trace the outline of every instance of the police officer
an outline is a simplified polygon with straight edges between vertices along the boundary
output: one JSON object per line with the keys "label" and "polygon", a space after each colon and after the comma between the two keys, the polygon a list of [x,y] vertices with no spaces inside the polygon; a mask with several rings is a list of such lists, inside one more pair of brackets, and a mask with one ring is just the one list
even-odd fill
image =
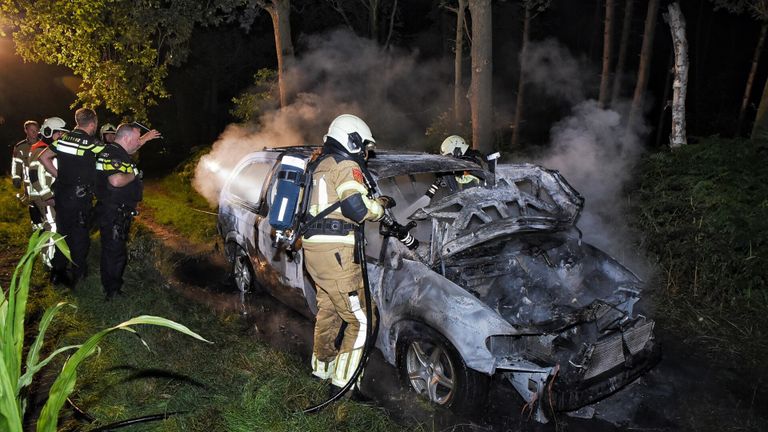
{"label": "police officer", "polygon": [[[51,280],[55,283],[63,283],[72,287],[87,273],[87,257],[90,244],[89,231],[93,201],[93,190],[96,171],[96,155],[103,150],[104,146],[94,135],[98,126],[98,117],[92,109],[80,108],[75,113],[75,129],[63,135],[39,155],[39,161],[56,179],[53,186],[56,210],[56,224],[60,234],[64,236],[69,247],[73,264],[70,274],[67,274],[67,258],[57,249],[52,264]],[[57,167],[52,163],[55,157],[57,161]]]}
{"label": "police officer", "polygon": [[30,194],[29,171],[29,154],[31,146],[38,141],[38,135],[40,128],[39,123],[33,120],[29,120],[24,123],[25,138],[14,145],[12,153],[12,157],[11,174],[13,186],[18,189],[22,188],[21,194],[17,195],[21,201],[27,203],[29,212],[33,227],[39,227],[42,221],[41,216],[35,205],[29,202]]}
{"label": "police officer", "polygon": [[105,148],[98,156],[96,167],[97,171],[96,191],[101,243],[101,281],[107,300],[112,299],[116,294],[120,294],[123,281],[122,277],[127,261],[127,251],[126,244],[132,219],[136,212],[136,206],[142,199],[143,187],[141,179],[142,175],[131,157],[146,142],[160,136],[159,131],[151,130],[141,137],[139,127],[135,124],[122,124],[117,127],[114,142],[106,144]]}
{"label": "police officer", "polygon": [[[318,309],[315,328],[312,361],[313,375],[323,379],[331,379],[331,391],[335,393],[351,379],[361,359],[366,337],[368,323],[366,315],[362,271],[358,260],[354,258],[355,251],[356,231],[362,228],[363,221],[378,221],[385,215],[384,209],[393,205],[394,201],[387,197],[375,199],[370,196],[369,176],[364,173],[367,169],[366,153],[375,143],[367,123],[354,115],[344,114],[333,120],[326,135],[322,153],[313,173],[309,213],[314,216],[341,201],[341,205],[328,216],[309,226],[303,239],[306,268],[316,284]],[[336,350],[335,343],[342,319],[346,324],[340,348]]]}
{"label": "police officer", "polygon": [[[54,197],[52,189],[53,177],[40,162],[40,156],[52,142],[60,138],[64,133],[68,132],[65,121],[58,117],[52,117],[44,120],[40,132],[40,140],[30,147],[29,168],[30,192],[30,200],[37,208],[42,218],[42,229],[52,232],[56,232]],[[44,264],[50,268],[55,251],[55,247],[51,242],[42,253]]]}

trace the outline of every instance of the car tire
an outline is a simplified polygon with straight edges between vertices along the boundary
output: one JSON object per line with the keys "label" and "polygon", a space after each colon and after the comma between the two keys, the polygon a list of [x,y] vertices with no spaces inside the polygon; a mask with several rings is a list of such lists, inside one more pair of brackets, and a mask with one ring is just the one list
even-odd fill
{"label": "car tire", "polygon": [[488,376],[468,368],[452,344],[438,332],[424,325],[415,325],[401,332],[398,338],[396,362],[402,385],[412,390],[432,403],[448,408],[455,413],[466,414],[475,412],[484,405],[490,380]]}
{"label": "car tire", "polygon": [[243,248],[237,245],[233,255],[232,264],[232,275],[235,286],[238,291],[245,293],[255,291],[256,284],[254,279],[255,275],[251,262],[249,257]]}

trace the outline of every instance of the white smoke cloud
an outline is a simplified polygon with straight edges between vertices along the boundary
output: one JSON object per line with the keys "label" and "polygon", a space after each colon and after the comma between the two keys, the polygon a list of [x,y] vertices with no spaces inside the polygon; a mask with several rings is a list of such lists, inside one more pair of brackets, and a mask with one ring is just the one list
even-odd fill
{"label": "white smoke cloud", "polygon": [[289,94],[294,95],[290,106],[262,115],[257,125],[229,125],[213,145],[212,151],[202,158],[196,169],[194,187],[208,200],[213,208],[217,205],[219,193],[231,169],[245,154],[267,147],[280,147],[305,144],[320,145],[329,123],[339,114],[349,113],[361,116],[371,128],[379,148],[394,148],[420,150],[425,148],[424,138],[425,126],[447,106],[451,96],[451,87],[445,84],[451,82],[452,66],[446,61],[424,61],[418,59],[418,54],[394,49],[385,50],[373,41],[359,37],[346,30],[338,30],[319,36],[314,36],[306,41],[305,54],[288,64],[285,78]]}
{"label": "white smoke cloud", "polygon": [[528,66],[533,78],[532,83],[551,96],[556,96],[572,104],[571,114],[557,123],[550,129],[550,145],[546,151],[536,162],[546,167],[559,170],[565,177],[585,198],[585,208],[578,225],[583,232],[585,240],[614,256],[642,276],[649,276],[650,266],[635,245],[638,236],[628,226],[625,192],[625,188],[632,175],[633,169],[643,153],[643,141],[648,129],[643,125],[627,126],[626,104],[608,109],[600,108],[596,100],[586,98],[586,90],[591,85],[584,77],[600,77],[586,69],[563,47],[553,40],[531,43],[531,58],[534,63]]}

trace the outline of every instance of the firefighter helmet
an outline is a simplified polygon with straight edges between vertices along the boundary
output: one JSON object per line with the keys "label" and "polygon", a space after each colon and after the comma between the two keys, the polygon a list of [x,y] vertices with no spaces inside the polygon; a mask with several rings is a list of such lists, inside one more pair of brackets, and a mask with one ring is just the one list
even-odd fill
{"label": "firefighter helmet", "polygon": [[328,132],[324,138],[324,140],[329,137],[333,138],[340,143],[349,154],[357,154],[368,148],[372,148],[375,142],[370,129],[366,123],[358,117],[350,114],[342,114],[334,119],[330,125]]}
{"label": "firefighter helmet", "polygon": [[446,155],[455,155],[455,150],[458,149],[460,153],[458,156],[464,155],[469,147],[465,140],[461,136],[455,135],[451,135],[444,140],[441,145],[441,154]]}
{"label": "firefighter helmet", "polygon": [[52,138],[54,132],[58,131],[65,132],[69,132],[69,130],[65,129],[66,123],[64,120],[59,117],[53,117],[45,119],[40,130],[41,135],[45,138]]}
{"label": "firefighter helmet", "polygon": [[108,134],[116,134],[116,127],[109,123],[105,123],[100,129],[100,134],[102,141],[105,141],[105,135]]}

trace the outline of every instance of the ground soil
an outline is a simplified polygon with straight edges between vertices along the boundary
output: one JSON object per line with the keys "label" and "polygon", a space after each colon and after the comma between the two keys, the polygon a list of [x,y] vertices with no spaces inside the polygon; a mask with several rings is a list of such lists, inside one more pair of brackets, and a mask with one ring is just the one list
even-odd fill
{"label": "ground soil", "polygon": [[[494,377],[486,409],[467,418],[455,416],[449,411],[429,406],[400,385],[395,368],[385,362],[379,351],[374,351],[367,367],[362,389],[406,427],[416,421],[435,431],[550,431],[610,431],[614,430],[659,431],[693,430],[708,431],[737,430],[768,430],[768,415],[764,409],[768,404],[765,373],[746,373],[740,365],[713,361],[698,353],[695,345],[673,331],[657,327],[657,335],[663,347],[663,359],[655,368],[626,388],[578,413],[554,415],[549,424],[541,425],[519,412],[523,407],[517,394],[502,377]],[[151,214],[143,212],[137,220],[173,251],[177,263],[169,285],[186,298],[209,306],[213,311],[224,312],[238,311],[247,324],[243,337],[253,337],[274,347],[297,355],[308,364],[311,354],[313,322],[267,295],[261,294],[240,295],[228,279],[228,267],[219,244],[196,244],[152,220]]]}

